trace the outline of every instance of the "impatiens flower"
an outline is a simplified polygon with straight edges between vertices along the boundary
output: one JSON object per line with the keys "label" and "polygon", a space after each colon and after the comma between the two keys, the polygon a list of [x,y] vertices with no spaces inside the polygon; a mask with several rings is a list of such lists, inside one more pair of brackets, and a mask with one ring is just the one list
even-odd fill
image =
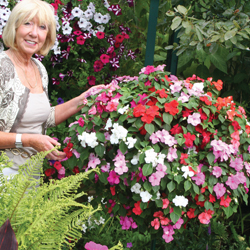
{"label": "impatiens flower", "polygon": [[214,166],[213,169],[212,174],[217,178],[219,178],[220,177],[222,173],[222,169],[220,167],[216,166]]}
{"label": "impatiens flower", "polygon": [[220,205],[225,207],[229,207],[231,200],[231,199],[227,194],[227,198],[225,199],[223,195],[220,200]]}
{"label": "impatiens flower", "polygon": [[181,218],[179,218],[179,219],[173,227],[173,229],[180,229],[182,224],[184,223],[184,220]]}
{"label": "impatiens flower", "polygon": [[196,135],[193,135],[189,132],[186,133],[188,134],[183,134],[183,136],[186,140],[185,139],[185,144],[188,148],[193,146],[193,143],[196,137],[194,136]]}
{"label": "impatiens flower", "polygon": [[151,222],[151,226],[154,227],[155,230],[158,230],[160,227],[160,223],[158,218],[156,218],[152,221]]}
{"label": "impatiens flower", "polygon": [[84,121],[82,117],[81,116],[78,120],[79,125],[82,127],[83,127],[85,122]]}
{"label": "impatiens flower", "polygon": [[144,191],[140,192],[140,197],[141,195],[142,202],[146,203],[147,202],[152,198],[152,195],[147,191]]}
{"label": "impatiens flower", "polygon": [[92,241],[91,241],[87,243],[86,243],[84,247],[85,247],[86,250],[108,250],[108,247],[104,245],[98,244]]}
{"label": "impatiens flower", "polygon": [[209,224],[210,223],[210,219],[213,217],[208,213],[206,212],[202,212],[198,217],[199,221],[203,224]]}
{"label": "impatiens flower", "polygon": [[190,208],[187,213],[188,218],[191,219],[196,217],[197,215],[194,214],[195,210],[194,208]]}
{"label": "impatiens flower", "polygon": [[146,107],[144,105],[140,104],[139,105],[135,107],[133,111],[133,115],[136,117],[139,117],[143,115],[146,111]]}
{"label": "impatiens flower", "polygon": [[188,199],[181,195],[182,196],[176,195],[174,199],[172,201],[175,205],[176,206],[186,207],[188,203]]}
{"label": "impatiens flower", "polygon": [[110,185],[119,184],[120,180],[119,181],[119,176],[115,173],[116,172],[112,170],[111,172],[110,170],[109,177],[106,179],[109,181]]}
{"label": "impatiens flower", "polygon": [[196,185],[199,185],[197,186],[202,185],[203,185],[205,181],[205,177],[204,173],[201,172],[199,173],[191,178],[193,179],[191,180],[194,180]]}
{"label": "impatiens flower", "polygon": [[134,184],[131,188],[131,192],[133,192],[137,194],[140,194],[141,190],[140,192],[141,186],[139,183]]}
{"label": "impatiens flower", "polygon": [[163,207],[161,208],[166,209],[167,208],[169,204],[169,200],[166,198],[161,200],[163,201]]}
{"label": "impatiens flower", "polygon": [[226,188],[225,188],[223,183],[217,183],[213,188],[214,192],[216,193],[217,199],[220,199],[226,192]]}
{"label": "impatiens flower", "polygon": [[195,126],[196,126],[201,123],[201,121],[200,116],[201,118],[200,113],[193,113],[193,114],[188,116],[188,118],[187,122],[192,125]]}
{"label": "impatiens flower", "polygon": [[124,216],[126,217],[121,216],[120,219],[120,224],[122,225],[122,229],[125,230],[129,230],[130,228],[133,229],[137,228],[137,224],[135,223],[131,217]]}
{"label": "impatiens flower", "polygon": [[134,208],[132,210],[134,214],[139,215],[143,212],[141,208],[140,207],[140,203],[142,202],[138,201],[134,204]]}
{"label": "impatiens flower", "polygon": [[171,101],[170,103],[166,103],[164,104],[165,110],[165,112],[167,112],[174,116],[175,115],[179,112],[179,109],[177,108],[179,104],[176,100]]}
{"label": "impatiens flower", "polygon": [[149,182],[150,182],[152,186],[159,186],[160,184],[160,183],[162,176],[161,177],[160,173],[156,172],[152,174],[149,178]]}
{"label": "impatiens flower", "polygon": [[227,181],[226,182],[226,183],[230,188],[234,190],[235,189],[237,189],[239,184],[240,184],[237,178],[238,177],[231,175],[233,176],[229,176]]}
{"label": "impatiens flower", "polygon": [[136,138],[131,137],[127,137],[127,141],[125,143],[128,147],[128,149],[133,148],[137,140]]}

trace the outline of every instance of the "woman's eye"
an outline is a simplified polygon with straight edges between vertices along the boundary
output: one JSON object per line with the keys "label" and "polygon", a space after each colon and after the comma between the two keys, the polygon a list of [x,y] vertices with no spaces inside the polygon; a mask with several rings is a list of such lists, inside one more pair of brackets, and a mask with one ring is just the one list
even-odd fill
{"label": "woman's eye", "polygon": [[41,27],[40,25],[41,29],[46,30],[47,29],[46,25],[41,25]]}
{"label": "woman's eye", "polygon": [[28,22],[25,22],[24,25],[30,25],[32,23]]}

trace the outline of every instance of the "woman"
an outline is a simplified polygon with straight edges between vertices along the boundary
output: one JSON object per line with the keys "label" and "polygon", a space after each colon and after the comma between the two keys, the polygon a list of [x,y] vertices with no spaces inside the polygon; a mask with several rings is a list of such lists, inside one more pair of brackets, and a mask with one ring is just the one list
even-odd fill
{"label": "woman", "polygon": [[[56,36],[56,22],[54,16],[54,11],[51,5],[40,0],[22,0],[13,9],[2,35],[4,43],[9,49],[0,53],[0,149],[5,150],[10,159],[13,159],[14,164],[12,168],[4,168],[4,174],[7,175],[18,172],[18,166],[22,164],[30,157],[38,152],[50,150],[59,143],[45,134],[46,128],[57,125],[66,120],[66,119],[80,111],[79,105],[82,104],[87,92],[83,93],[77,97],[67,102],[54,107],[50,107],[48,96],[48,76],[45,67],[36,59],[31,56],[35,54],[46,55],[54,44]],[[60,160],[64,158],[66,153],[56,150],[46,156],[52,160]],[[103,85],[93,87],[95,92],[104,87]]]}

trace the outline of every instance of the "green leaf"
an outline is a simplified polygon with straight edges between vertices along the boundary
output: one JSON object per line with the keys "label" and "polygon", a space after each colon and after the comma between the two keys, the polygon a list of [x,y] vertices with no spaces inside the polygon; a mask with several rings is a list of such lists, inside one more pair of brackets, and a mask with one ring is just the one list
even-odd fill
{"label": "green leaf", "polygon": [[97,139],[101,142],[105,142],[105,135],[103,133],[99,132],[97,132],[96,135]]}
{"label": "green leaf", "polygon": [[177,28],[178,28],[182,21],[181,17],[177,16],[172,20],[172,22],[171,29],[174,30]]}
{"label": "green leaf", "polygon": [[227,207],[223,207],[224,213],[225,211],[226,218],[228,218],[233,214],[233,210],[231,206]]}
{"label": "green leaf", "polygon": [[154,134],[155,129],[154,125],[151,123],[149,124],[145,124],[145,130],[151,135],[153,132]]}
{"label": "green leaf", "polygon": [[142,170],[144,176],[148,176],[152,174],[153,170],[152,164],[144,164]]}
{"label": "green leaf", "polygon": [[97,155],[101,158],[103,157],[105,151],[105,147],[103,145],[99,144],[99,145],[95,147],[95,151]]}
{"label": "green leaf", "polygon": [[172,115],[168,113],[164,113],[163,115],[163,119],[166,124],[170,125],[173,119],[173,116]]}
{"label": "green leaf", "polygon": [[174,224],[179,220],[180,216],[176,214],[174,212],[170,214],[170,218],[173,224]]}
{"label": "green leaf", "polygon": [[119,148],[122,153],[123,153],[124,155],[127,150],[128,149],[127,146],[123,140],[122,140],[119,145]]}
{"label": "green leaf", "polygon": [[143,184],[144,189],[149,192],[151,191],[152,187],[152,185],[147,181],[146,180]]}
{"label": "green leaf", "polygon": [[212,165],[215,159],[215,155],[211,152],[210,151],[207,155],[207,158],[210,165]]}
{"label": "green leaf", "polygon": [[200,191],[199,187],[195,184],[193,182],[193,189],[196,194],[199,194],[200,192]]}
{"label": "green leaf", "polygon": [[217,54],[219,53],[214,53],[216,54],[210,54],[209,57],[211,61],[214,65],[217,68],[221,71],[227,74],[227,65],[225,60],[219,55]]}
{"label": "green leaf", "polygon": [[224,38],[226,40],[228,40],[232,38],[236,35],[237,31],[237,29],[232,29],[234,30],[230,30],[225,33]]}
{"label": "green leaf", "polygon": [[179,12],[180,13],[184,15],[186,15],[188,11],[184,6],[180,5],[179,6],[178,4],[177,9]]}
{"label": "green leaf", "polygon": [[191,187],[192,186],[190,182],[191,181],[186,180],[184,183],[184,187],[185,191],[188,191]]}
{"label": "green leaf", "polygon": [[108,175],[108,173],[106,172],[104,172],[99,175],[99,179],[102,183],[107,184],[108,184],[108,179],[107,181]]}
{"label": "green leaf", "polygon": [[172,181],[168,183],[167,186],[168,189],[170,193],[174,190],[176,186],[174,182]]}

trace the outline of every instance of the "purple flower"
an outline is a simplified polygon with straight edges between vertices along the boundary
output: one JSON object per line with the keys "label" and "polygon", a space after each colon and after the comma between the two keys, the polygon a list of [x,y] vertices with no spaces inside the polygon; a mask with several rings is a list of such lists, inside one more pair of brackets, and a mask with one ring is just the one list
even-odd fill
{"label": "purple flower", "polygon": [[132,242],[128,242],[130,243],[127,243],[127,248],[131,248],[132,246]]}
{"label": "purple flower", "polygon": [[64,100],[63,99],[59,97],[57,100],[57,103],[60,104],[64,103]]}

